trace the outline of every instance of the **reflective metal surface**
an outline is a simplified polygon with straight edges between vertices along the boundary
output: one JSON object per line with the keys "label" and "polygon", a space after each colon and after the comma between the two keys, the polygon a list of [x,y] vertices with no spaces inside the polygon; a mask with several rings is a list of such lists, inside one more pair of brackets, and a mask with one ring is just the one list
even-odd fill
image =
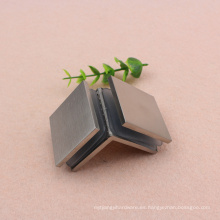
{"label": "reflective metal surface", "polygon": [[110,137],[95,150],[90,154],[82,161],[76,166],[72,169],[72,171],[76,171],[78,170],[91,159],[103,149],[109,144],[113,141],[114,141],[127,145],[131,147],[135,147],[136,148],[144,151],[150,153],[155,153],[158,151],[152,151],[152,152],[148,149],[147,148],[137,144],[131,142],[114,136],[112,136]]}
{"label": "reflective metal surface", "polygon": [[114,77],[109,77],[109,82],[112,92],[114,96],[117,109],[122,125],[127,128],[131,129],[149,136],[167,143],[171,142],[171,138],[154,97],[126,83]]}
{"label": "reflective metal surface", "polygon": [[114,77],[109,77],[109,82],[111,89],[101,88],[94,90],[89,89],[87,83],[84,81],[79,85],[50,117],[50,121],[52,141],[53,145],[55,162],[56,166],[61,166],[65,161],[70,168],[74,171],[78,170],[82,166],[112,141],[116,141],[142,150],[151,153],[157,153],[157,146],[159,146],[164,142],[171,142],[170,136],[157,105],[154,97],[143,92]]}
{"label": "reflective metal surface", "polygon": [[53,114],[51,115],[50,120],[52,140],[54,153],[55,162],[56,166],[60,166],[68,160],[86,143],[99,131],[99,127],[91,96],[87,83],[84,80],[69,96]]}

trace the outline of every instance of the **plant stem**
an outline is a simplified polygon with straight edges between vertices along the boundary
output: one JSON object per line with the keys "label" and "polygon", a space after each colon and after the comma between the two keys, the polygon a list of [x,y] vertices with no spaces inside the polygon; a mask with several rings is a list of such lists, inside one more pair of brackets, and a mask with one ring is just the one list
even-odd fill
{"label": "plant stem", "polygon": [[[75,76],[73,77],[69,77],[63,78],[63,80],[70,79],[79,78],[82,76]],[[125,68],[119,68],[121,69],[116,69],[113,71],[117,72],[123,70],[125,70]],[[96,76],[98,75],[93,74],[91,75],[86,75],[86,77],[91,77]],[[142,64],[142,66],[146,66],[149,64]],[[102,73],[99,74],[101,75],[106,74],[104,73],[106,72],[102,72]]]}
{"label": "plant stem", "polygon": [[[69,77],[63,78],[63,80],[76,78],[80,78],[82,76],[76,76],[74,77]],[[116,69],[113,71],[117,72],[125,69],[123,68],[119,68],[121,69]],[[98,75],[93,74],[91,75],[86,75],[86,77],[91,77],[96,76]],[[101,75],[106,74],[104,73],[106,72],[102,72],[102,73],[99,74]]]}

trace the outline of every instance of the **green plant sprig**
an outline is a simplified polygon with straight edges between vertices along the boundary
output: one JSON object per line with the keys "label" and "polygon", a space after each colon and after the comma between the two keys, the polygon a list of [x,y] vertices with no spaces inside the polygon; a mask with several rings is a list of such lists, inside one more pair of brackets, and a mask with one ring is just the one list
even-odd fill
{"label": "green plant sprig", "polygon": [[77,83],[81,83],[82,81],[86,80],[87,77],[94,77],[95,75],[95,78],[91,84],[92,85],[96,83],[99,79],[102,74],[103,76],[102,82],[105,84],[108,84],[108,77],[112,75],[113,77],[115,74],[115,72],[124,71],[123,76],[123,82],[124,80],[125,82],[129,72],[130,71],[132,76],[136,78],[139,78],[142,72],[142,70],[143,66],[147,66],[149,64],[144,64],[139,60],[135,58],[131,57],[128,58],[125,63],[115,57],[115,61],[119,64],[121,68],[117,69],[114,69],[110,66],[106,64],[103,64],[104,70],[104,72],[99,72],[95,67],[91,66],[89,66],[90,70],[95,74],[87,75],[86,75],[84,71],[81,68],[80,71],[81,75],[72,77],[68,71],[64,69],[64,71],[68,77],[62,79],[65,80],[69,79],[68,88],[71,83],[71,80],[77,78]]}

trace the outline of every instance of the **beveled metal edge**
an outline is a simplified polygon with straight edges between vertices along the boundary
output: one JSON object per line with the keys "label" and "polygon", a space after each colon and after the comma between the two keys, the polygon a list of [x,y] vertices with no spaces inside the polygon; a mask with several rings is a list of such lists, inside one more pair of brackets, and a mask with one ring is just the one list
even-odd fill
{"label": "beveled metal edge", "polygon": [[[67,156],[58,162],[56,163],[55,161],[55,165],[58,167],[62,166],[65,163],[82,147],[100,130],[99,126],[98,121],[94,107],[92,99],[90,92],[90,90],[87,82],[84,81],[80,83],[74,90],[66,99],[74,92],[76,88],[82,84],[83,84],[86,92],[86,95],[88,99],[90,109],[92,113],[92,117],[93,117],[95,123],[95,127],[93,131],[81,142],[80,143],[80,144],[67,154]],[[63,103],[61,103],[61,104],[54,112],[49,118],[49,120],[50,122],[53,115],[54,115],[57,110]],[[52,138],[52,135],[51,136]]]}
{"label": "beveled metal edge", "polygon": [[105,141],[98,147],[89,155],[76,166],[72,169],[72,171],[76,171],[78,170],[90,160],[103,149],[112,141],[111,138],[111,137],[109,138]]}
{"label": "beveled metal edge", "polygon": [[99,132],[100,129],[97,117],[94,106],[92,99],[92,97],[90,91],[91,90],[93,89],[89,89],[89,86],[87,82],[83,81],[82,83],[84,83],[85,88],[89,103],[90,109],[92,113],[93,118],[95,123],[96,129],[97,127]]}
{"label": "beveled metal edge", "polygon": [[112,77],[111,75],[108,79],[109,84],[112,92],[116,107],[117,110],[119,115],[119,116],[122,126],[125,122],[125,118],[123,114],[121,106],[119,100],[114,84]]}
{"label": "beveled metal edge", "polygon": [[[161,115],[161,119],[162,119],[168,134],[169,138],[166,138],[158,135],[152,132],[150,132],[140,127],[134,125],[130,122],[126,121],[122,110],[118,96],[115,88],[114,83],[112,78],[114,77],[110,76],[108,79],[109,84],[112,92],[115,103],[119,116],[122,126],[127,128],[138,132],[144,134],[161,141],[166,143],[170,143],[172,140],[170,135],[163,118],[162,115]],[[161,114],[161,113],[159,109],[156,100],[155,102],[156,104],[160,114]],[[152,95],[148,94],[146,94],[152,97],[155,101],[155,99]],[[144,91],[139,90],[142,92]]]}
{"label": "beveled metal edge", "polygon": [[161,141],[166,143],[170,143],[172,140],[171,138],[169,139],[163,137],[153,133],[154,132],[149,132],[146,130],[134,125],[133,124],[129,122],[125,122],[122,126],[128,128],[132,130],[134,130],[140,133],[144,134],[153,138]]}
{"label": "beveled metal edge", "polygon": [[131,147],[135,147],[136,148],[144,151],[150,153],[154,154],[157,153],[157,150],[154,151],[146,147],[144,147],[138,144],[125,140],[115,136],[111,136],[97,148],[89,155],[75,167],[71,170],[73,171],[77,171],[90,160],[103,149],[110,143],[113,141],[114,141],[127,145]]}
{"label": "beveled metal edge", "polygon": [[80,144],[67,154],[68,155],[59,162],[55,164],[57,165],[55,166],[59,167],[63,165],[65,163],[80,149],[96,134],[99,130],[95,128],[81,143],[80,141]]}

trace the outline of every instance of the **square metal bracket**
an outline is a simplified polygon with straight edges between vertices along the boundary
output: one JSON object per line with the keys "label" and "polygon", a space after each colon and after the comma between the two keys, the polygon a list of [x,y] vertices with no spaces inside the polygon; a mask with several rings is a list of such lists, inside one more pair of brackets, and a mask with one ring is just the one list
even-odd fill
{"label": "square metal bracket", "polygon": [[53,145],[55,162],[56,166],[60,166],[66,162],[74,171],[78,169],[82,166],[112,141],[116,141],[151,153],[157,153],[157,146],[159,146],[164,142],[168,143],[171,142],[171,138],[158,107],[154,97],[114,77],[109,77],[109,81],[110,89],[104,88],[98,88],[96,91],[89,88],[84,80],[58,108],[50,117],[50,121],[52,141]]}

